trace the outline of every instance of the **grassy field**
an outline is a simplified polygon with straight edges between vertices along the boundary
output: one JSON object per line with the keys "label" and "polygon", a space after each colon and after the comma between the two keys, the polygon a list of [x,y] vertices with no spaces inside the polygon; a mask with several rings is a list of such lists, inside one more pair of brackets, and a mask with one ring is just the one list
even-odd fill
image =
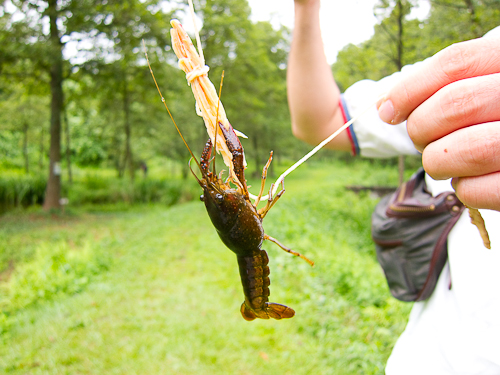
{"label": "grassy field", "polygon": [[270,257],[271,279],[271,300],[295,308],[296,315],[292,320],[244,322],[239,311],[243,298],[235,256],[221,244],[200,201],[194,201],[168,208],[159,205],[139,206],[120,212],[71,210],[64,215],[52,216],[35,209],[10,213],[0,216],[0,302],[3,312],[0,316],[0,373],[21,374],[383,374],[385,362],[398,335],[402,332],[411,306],[397,301],[390,296],[381,271],[376,261],[369,231],[370,215],[377,201],[366,194],[358,196],[343,187],[354,184],[377,185],[397,184],[397,171],[360,162],[348,166],[316,164],[301,168],[286,180],[287,192],[265,219],[264,224],[267,233],[314,260],[314,268],[270,243],[263,244]]}

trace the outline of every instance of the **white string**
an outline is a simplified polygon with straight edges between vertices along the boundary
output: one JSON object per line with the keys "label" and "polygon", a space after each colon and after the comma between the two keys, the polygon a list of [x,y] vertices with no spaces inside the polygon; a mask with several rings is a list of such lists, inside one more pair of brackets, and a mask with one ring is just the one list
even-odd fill
{"label": "white string", "polygon": [[199,34],[199,32],[196,25],[196,21],[194,8],[192,0],[188,0],[191,15],[194,28],[195,32],[195,36],[196,38],[199,55],[202,62],[202,65],[205,65],[205,61],[203,51],[201,45],[201,40]]}
{"label": "white string", "polygon": [[[272,191],[270,196],[274,196],[279,188],[279,186],[287,175],[288,175],[296,169],[302,164],[315,154],[328,143],[334,139],[339,134],[350,126],[354,122],[367,112],[381,99],[386,96],[384,94],[377,99],[374,103],[369,106],[364,110],[341,127],[327,138],[320,143],[307,154],[289,168],[282,174],[278,178],[275,183]],[[257,196],[250,193],[249,196],[253,199],[257,199]],[[269,199],[269,195],[261,197],[261,200],[265,200]]]}
{"label": "white string", "polygon": [[207,65],[203,65],[205,66],[195,68],[190,72],[186,74],[186,78],[188,82],[189,85],[197,78],[204,75],[207,75],[209,71],[209,67]]}

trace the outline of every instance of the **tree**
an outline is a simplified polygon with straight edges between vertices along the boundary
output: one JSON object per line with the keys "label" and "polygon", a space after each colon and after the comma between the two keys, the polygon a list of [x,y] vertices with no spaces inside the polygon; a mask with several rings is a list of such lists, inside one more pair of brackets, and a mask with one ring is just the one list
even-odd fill
{"label": "tree", "polygon": [[[83,29],[89,36],[96,32],[103,37],[110,43],[110,47],[95,52],[92,59],[88,59],[82,67],[87,73],[92,74],[95,80],[96,88],[106,102],[114,102],[110,108],[119,109],[124,137],[123,153],[121,157],[117,155],[119,176],[123,176],[124,170],[129,169],[130,176],[133,180],[135,169],[132,144],[133,114],[133,103],[142,101],[149,95],[153,95],[152,87],[145,84],[148,72],[144,65],[144,51],[142,47],[142,39],[146,42],[149,49],[160,54],[170,42],[165,33],[170,16],[162,12],[158,1],[145,1],[130,0],[108,2],[102,3],[99,13],[102,21],[89,24]],[[72,23],[67,26],[76,32],[80,27],[81,21],[77,19]]]}
{"label": "tree", "polygon": [[423,29],[423,39],[427,42],[419,47],[426,51],[426,55],[432,55],[450,44],[479,37],[485,33],[498,25],[498,20],[500,16],[500,1],[496,0],[431,0],[431,9],[429,17],[425,22],[425,26]]}
{"label": "tree", "polygon": [[259,173],[269,155],[269,151],[279,147],[279,140],[284,138],[284,134],[290,134],[289,124],[290,122],[286,97],[286,81],[285,72],[287,52],[289,46],[284,29],[276,30],[267,22],[260,22],[249,25],[246,31],[246,38],[237,45],[234,52],[234,59],[229,66],[224,94],[227,111],[234,126],[249,136],[250,145],[247,149],[247,156],[253,156],[257,173]]}
{"label": "tree", "polygon": [[[395,0],[395,2],[387,0],[380,0],[374,9],[374,13],[380,22],[377,26],[381,32],[380,35],[387,38],[386,46],[383,50],[390,60],[395,66],[396,70],[400,71],[405,64],[405,58],[406,24],[409,22],[406,17],[410,14],[412,7],[416,4],[409,0]],[[404,180],[404,156],[400,155],[398,158],[399,184],[401,185]]]}
{"label": "tree", "polygon": [[[9,47],[4,47],[1,52],[6,52],[5,57],[0,62],[7,64],[17,60],[28,60],[47,74],[51,92],[50,143],[50,157],[49,176],[44,203],[44,209],[59,208],[61,184],[61,121],[63,106],[63,82],[70,74],[72,67],[71,61],[63,57],[64,45],[70,41],[82,41],[92,46],[86,51],[87,55],[83,57],[84,61],[92,60],[96,56],[101,59],[108,58],[115,62],[120,58],[124,61],[123,65],[116,64],[125,74],[121,90],[124,106],[128,111],[128,92],[129,88],[127,64],[135,56],[136,60],[139,52],[138,46],[142,37],[152,40],[161,38],[157,28],[155,33],[151,32],[151,25],[153,21],[156,26],[161,25],[161,8],[158,1],[149,1],[129,0],[125,1],[109,0],[85,1],[69,0],[65,1],[59,0],[14,0],[5,2],[2,8],[1,23],[7,27],[2,37],[8,37],[12,43]],[[127,161],[131,166],[131,150],[129,142],[126,153]],[[125,119],[126,131],[130,132],[129,120]],[[105,48],[112,44],[114,56]],[[43,24],[49,24],[48,33],[43,28]]]}

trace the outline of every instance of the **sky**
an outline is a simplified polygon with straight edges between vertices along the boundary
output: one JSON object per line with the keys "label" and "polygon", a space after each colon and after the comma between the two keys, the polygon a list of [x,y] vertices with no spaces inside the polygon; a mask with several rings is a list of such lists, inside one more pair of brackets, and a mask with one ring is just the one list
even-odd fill
{"label": "sky", "polygon": [[[350,43],[358,44],[370,38],[373,34],[376,20],[373,14],[373,7],[377,0],[322,0],[320,12],[320,25],[327,59],[330,64],[334,62],[338,53],[342,48]],[[252,21],[270,21],[275,26],[282,24],[292,29],[294,22],[294,0],[248,0],[250,6],[252,10]]]}
{"label": "sky", "polygon": [[[320,12],[320,23],[327,61],[331,64],[335,62],[337,54],[343,47],[351,43],[358,44],[368,39],[373,35],[376,19],[373,14],[373,8],[377,0],[322,0]],[[252,10],[252,21],[270,21],[275,26],[282,24],[292,29],[294,21],[294,0],[248,0],[250,6]],[[414,16],[421,18],[427,14],[428,10],[428,6],[423,6],[415,12]]]}

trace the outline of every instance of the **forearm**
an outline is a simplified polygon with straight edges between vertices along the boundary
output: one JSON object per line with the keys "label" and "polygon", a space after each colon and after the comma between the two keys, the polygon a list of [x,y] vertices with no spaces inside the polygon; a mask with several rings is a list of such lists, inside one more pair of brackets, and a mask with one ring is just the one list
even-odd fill
{"label": "forearm", "polygon": [[[320,0],[309,0],[307,1],[295,1],[295,25],[287,72],[288,99],[292,120],[292,130],[297,137],[311,144],[316,144],[326,138],[343,124],[342,114],[339,108],[340,92],[333,78],[331,70],[327,62],[322,41],[319,20]],[[347,135],[344,133],[329,144],[330,148],[349,150],[350,144]]]}

